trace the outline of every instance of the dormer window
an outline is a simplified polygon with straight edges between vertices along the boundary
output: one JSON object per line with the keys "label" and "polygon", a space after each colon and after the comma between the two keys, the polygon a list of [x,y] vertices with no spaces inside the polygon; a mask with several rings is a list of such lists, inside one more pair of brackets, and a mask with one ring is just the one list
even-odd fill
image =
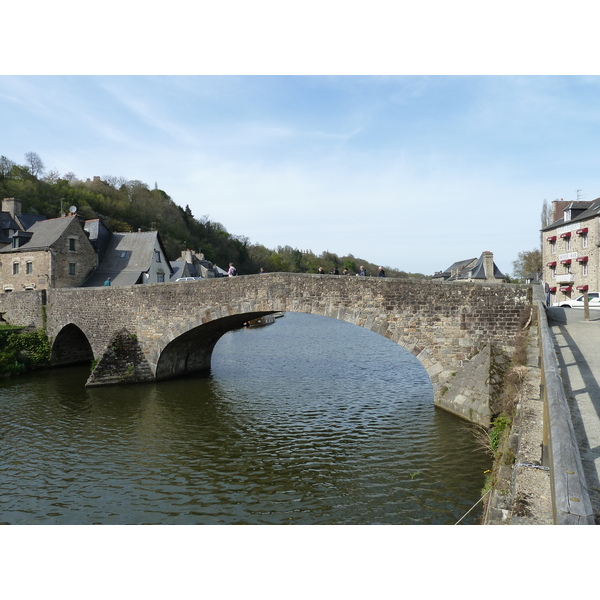
{"label": "dormer window", "polygon": [[76,238],[72,237],[68,239],[69,243],[69,251],[76,251]]}

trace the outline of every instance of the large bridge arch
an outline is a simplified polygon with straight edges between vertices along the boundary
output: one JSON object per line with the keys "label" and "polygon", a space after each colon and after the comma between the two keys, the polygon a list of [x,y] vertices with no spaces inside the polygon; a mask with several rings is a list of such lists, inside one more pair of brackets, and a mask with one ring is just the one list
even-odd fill
{"label": "large bridge arch", "polygon": [[223,335],[232,330],[241,328],[248,321],[270,314],[275,311],[255,312],[234,314],[204,323],[200,323],[194,326],[190,322],[190,328],[180,333],[173,338],[161,341],[164,345],[160,352],[156,367],[156,379],[160,380],[210,370],[212,354],[217,343]]}
{"label": "large bridge arch", "polygon": [[[366,329],[395,343],[415,356],[427,372],[433,384],[436,385],[436,376],[444,369],[427,349],[429,340],[420,335],[417,343],[409,336],[393,340],[388,330],[382,327],[373,316],[355,309],[350,311],[330,310],[326,307],[306,302],[300,308],[296,301],[279,300],[276,308],[272,305],[269,310],[243,312],[243,308],[230,305],[221,309],[221,316],[216,318],[212,309],[197,310],[190,314],[184,323],[180,323],[166,331],[156,341],[156,346],[150,354],[156,362],[155,375],[156,380],[166,379],[210,370],[212,354],[217,343],[227,332],[241,327],[250,320],[277,312],[296,312],[331,318]],[[249,310],[249,305],[245,302],[245,308]]]}

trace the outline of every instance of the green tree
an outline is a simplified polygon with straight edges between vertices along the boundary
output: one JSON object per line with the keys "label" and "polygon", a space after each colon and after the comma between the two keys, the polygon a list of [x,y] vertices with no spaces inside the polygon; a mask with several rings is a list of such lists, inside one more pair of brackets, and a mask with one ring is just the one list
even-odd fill
{"label": "green tree", "polygon": [[523,280],[529,277],[534,273],[542,270],[542,258],[540,248],[529,251],[525,251],[519,252],[518,257],[513,263],[513,270],[514,276],[518,279]]}

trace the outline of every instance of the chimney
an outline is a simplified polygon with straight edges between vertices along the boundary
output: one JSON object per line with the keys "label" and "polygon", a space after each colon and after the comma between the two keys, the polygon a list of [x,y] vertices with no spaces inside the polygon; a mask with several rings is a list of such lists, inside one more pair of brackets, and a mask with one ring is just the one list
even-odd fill
{"label": "chimney", "polygon": [[493,253],[490,251],[483,251],[483,263],[486,280],[494,280],[494,264]]}
{"label": "chimney", "polygon": [[17,216],[21,214],[22,205],[20,200],[15,198],[4,198],[2,202],[2,212],[8,212],[13,219]]}

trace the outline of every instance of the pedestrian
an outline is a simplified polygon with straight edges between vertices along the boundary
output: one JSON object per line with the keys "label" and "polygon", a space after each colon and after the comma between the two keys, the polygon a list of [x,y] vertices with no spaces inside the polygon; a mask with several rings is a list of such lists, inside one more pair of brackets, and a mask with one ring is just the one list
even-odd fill
{"label": "pedestrian", "polygon": [[366,276],[367,274],[365,269],[364,266],[360,266],[360,267],[359,271],[358,276]]}
{"label": "pedestrian", "polygon": [[339,270],[337,266],[334,266],[332,273],[332,274],[337,275],[339,275]]}
{"label": "pedestrian", "polygon": [[348,268],[344,268],[343,273],[343,275],[349,275],[349,271]]}
{"label": "pedestrian", "polygon": [[105,281],[103,285],[106,286],[111,286],[111,279],[109,276]]}
{"label": "pedestrian", "polygon": [[318,267],[318,274],[324,275],[325,273],[325,272],[322,266]]}
{"label": "pedestrian", "polygon": [[549,307],[550,305],[550,287],[548,283],[549,282],[545,282],[544,291],[545,289],[546,299],[546,306]]}
{"label": "pedestrian", "polygon": [[379,271],[378,274],[379,277],[385,277],[385,272],[382,266],[379,266],[378,271]]}
{"label": "pedestrian", "polygon": [[262,266],[259,271],[259,274],[264,274],[265,272],[264,268]]}
{"label": "pedestrian", "polygon": [[237,271],[234,266],[233,263],[229,263],[229,267],[228,274],[229,277],[237,276]]}

